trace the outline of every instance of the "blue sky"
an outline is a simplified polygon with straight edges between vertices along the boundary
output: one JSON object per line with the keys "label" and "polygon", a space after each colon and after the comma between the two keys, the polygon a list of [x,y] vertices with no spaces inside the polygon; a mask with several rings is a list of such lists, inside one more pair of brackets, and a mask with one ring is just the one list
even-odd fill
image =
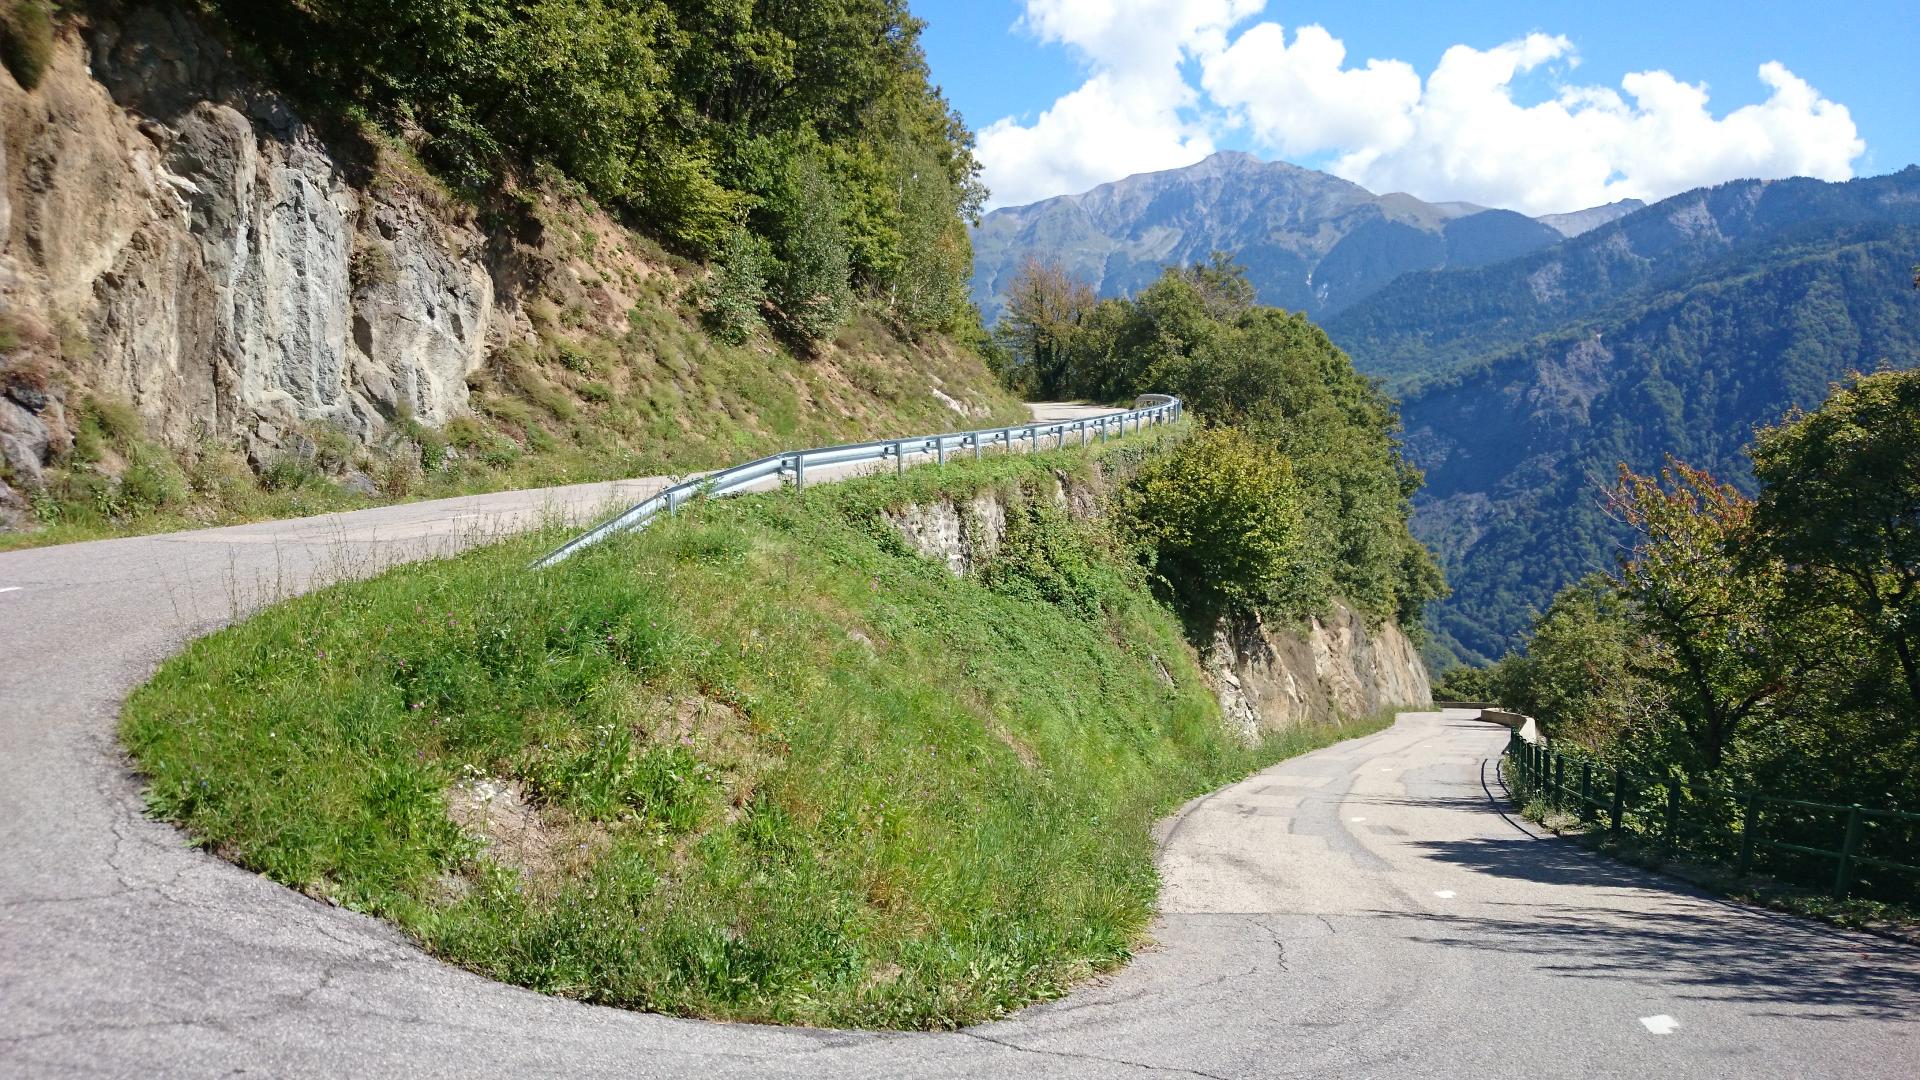
{"label": "blue sky", "polygon": [[[1920,159],[1920,40],[1911,3],[1748,4],[1694,0],[1635,5],[1484,1],[1436,15],[1432,4],[1378,2],[1365,5],[1251,0],[914,0],[934,76],[977,133],[997,204],[1060,194],[1147,168],[1173,167],[1224,147],[1332,170],[1374,188],[1549,212],[1628,195],[1655,197],[1741,175],[1862,175],[1893,171]],[[1467,45],[1446,69],[1452,75],[1435,80],[1443,53]],[[1671,76],[1622,86],[1624,76],[1648,71]],[[1771,85],[1758,71],[1776,63]],[[1706,84],[1699,102],[1689,84]]]}

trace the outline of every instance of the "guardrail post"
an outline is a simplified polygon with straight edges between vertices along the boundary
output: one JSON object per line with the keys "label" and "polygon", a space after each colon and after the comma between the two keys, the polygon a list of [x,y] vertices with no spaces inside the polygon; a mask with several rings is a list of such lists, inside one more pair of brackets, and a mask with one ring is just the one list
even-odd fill
{"label": "guardrail post", "polygon": [[1849,808],[1844,840],[1840,855],[1833,891],[1835,898],[1843,899],[1849,894],[1853,873],[1853,866],[1857,852],[1862,819],[1862,807],[1856,804]]}
{"label": "guardrail post", "polygon": [[1667,791],[1667,803],[1664,842],[1665,851],[1671,855],[1677,846],[1677,834],[1680,810],[1680,789],[1676,782],[1669,779],[1666,783]]}
{"label": "guardrail post", "polygon": [[795,478],[795,487],[797,491],[804,490],[806,481],[805,476],[805,467],[804,454],[795,454],[793,458]]}
{"label": "guardrail post", "polygon": [[1085,421],[1081,420],[1075,424],[1080,436],[1079,445],[1083,448],[1087,446],[1088,442],[1088,429]]}
{"label": "guardrail post", "polygon": [[670,488],[666,493],[667,511],[670,516],[674,516],[677,510],[675,495]]}
{"label": "guardrail post", "polygon": [[1743,795],[1742,830],[1742,841],[1737,867],[1739,875],[1746,876],[1752,869],[1756,839],[1756,829],[1758,825],[1757,808],[1757,801],[1752,791]]}
{"label": "guardrail post", "polygon": [[1610,831],[1616,834],[1620,832],[1622,827],[1625,793],[1625,774],[1623,764],[1616,763],[1613,770],[1613,791],[1610,809]]}
{"label": "guardrail post", "polygon": [[906,469],[904,443],[897,442],[892,445],[892,452],[896,461],[896,475],[903,474]]}
{"label": "guardrail post", "polygon": [[980,441],[978,433],[973,433],[969,437],[973,452],[973,456],[977,461],[981,456],[981,450]]}
{"label": "guardrail post", "polygon": [[946,452],[943,438],[936,436],[933,441],[935,446],[936,460],[937,465],[944,466],[946,459]]}

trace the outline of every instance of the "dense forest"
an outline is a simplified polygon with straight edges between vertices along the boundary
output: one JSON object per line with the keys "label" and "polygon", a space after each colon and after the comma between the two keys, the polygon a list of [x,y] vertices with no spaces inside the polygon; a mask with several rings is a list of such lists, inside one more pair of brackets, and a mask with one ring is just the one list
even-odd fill
{"label": "dense forest", "polygon": [[1589,573],[1609,571],[1625,532],[1606,510],[1603,492],[1620,463],[1646,473],[1672,453],[1751,493],[1754,489],[1745,453],[1756,426],[1820,401],[1831,382],[1857,370],[1912,366],[1920,355],[1920,292],[1911,287],[1910,265],[1920,244],[1920,227],[1873,224],[1834,230],[1819,238],[1796,238],[1719,262],[1683,286],[1659,292],[1543,338],[1410,396],[1405,405],[1410,455],[1427,475],[1415,526],[1440,555],[1456,593],[1433,610],[1433,656],[1440,662],[1485,662],[1506,652],[1555,591]]}
{"label": "dense forest", "polygon": [[1741,180],[1678,195],[1548,249],[1481,268],[1413,273],[1326,321],[1328,333],[1354,356],[1357,365],[1408,399],[1454,384],[1490,361],[1585,324],[1617,322],[1661,296],[1685,290],[1704,278],[1728,278],[1740,269],[1776,260],[1778,251],[1830,247],[1836,235],[1857,234],[1863,228],[1920,225],[1920,165],[1898,173],[1837,184],[1804,179],[1772,181]]}
{"label": "dense forest", "polygon": [[[1561,592],[1534,622],[1527,644],[1490,667],[1454,675],[1443,692],[1489,695],[1538,717],[1554,740],[1647,774],[1685,778],[1687,799],[1712,806],[1716,792],[1751,790],[1882,810],[1920,807],[1920,476],[1920,370],[1858,376],[1837,385],[1817,410],[1795,413],[1757,434],[1750,459],[1757,495],[1747,495],[1708,471],[1671,458],[1656,475],[1621,467],[1604,500],[1624,539],[1612,573],[1591,576]],[[1878,841],[1899,841],[1894,824]],[[1722,815],[1734,812],[1722,794]]]}
{"label": "dense forest", "polygon": [[[1257,304],[1243,268],[1218,255],[1205,264],[1165,270],[1157,281],[1131,298],[1095,299],[1091,288],[1055,265],[1031,261],[1016,279],[995,333],[1000,362],[1013,384],[1032,396],[1116,400],[1147,392],[1176,393],[1207,426],[1234,431],[1202,438],[1185,454],[1201,455],[1205,470],[1156,477],[1155,502],[1190,508],[1184,520],[1156,519],[1148,524],[1166,563],[1188,565],[1189,594],[1203,593],[1208,574],[1197,572],[1168,536],[1245,538],[1273,553],[1264,570],[1248,569],[1259,557],[1241,560],[1211,551],[1203,564],[1224,580],[1258,583],[1219,600],[1293,616],[1319,610],[1335,596],[1417,633],[1425,605],[1445,590],[1429,552],[1408,531],[1409,500],[1421,479],[1400,456],[1395,405],[1304,315]],[[1240,477],[1264,492],[1259,513],[1235,511],[1233,498],[1183,500],[1172,488],[1197,489],[1203,472]],[[1222,521],[1241,522],[1244,529],[1222,528]]]}
{"label": "dense forest", "polygon": [[282,84],[308,95],[307,107],[399,135],[454,187],[474,194],[510,193],[540,182],[568,182],[678,250],[719,264],[705,307],[720,336],[744,338],[765,315],[782,332],[803,341],[824,337],[845,320],[855,295],[873,296],[907,327],[962,327],[972,317],[966,294],[971,255],[966,229],[984,198],[969,130],[929,81],[917,21],[902,0],[843,0],[798,4],[717,0],[205,0]]}

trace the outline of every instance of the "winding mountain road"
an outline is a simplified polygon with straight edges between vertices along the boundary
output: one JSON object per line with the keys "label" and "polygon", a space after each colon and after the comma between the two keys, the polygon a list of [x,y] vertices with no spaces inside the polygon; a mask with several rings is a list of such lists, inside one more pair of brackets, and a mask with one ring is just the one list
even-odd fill
{"label": "winding mountain road", "polygon": [[1122,972],[1004,1021],[953,1033],[856,1033],[713,1024],[590,1007],[501,985],[430,959],[380,922],[320,904],[187,846],[174,828],[149,820],[113,733],[120,701],[164,656],[264,601],[403,560],[447,552],[554,512],[577,516],[647,495],[664,481],[637,481],[419,503],[342,515],[0,554],[0,1076],[188,1076],[1049,1077],[1595,1077],[1920,1077],[1920,950],[1717,901],[1533,833],[1504,814],[1492,765],[1506,734],[1463,713],[1405,713],[1391,730],[1303,756],[1196,801],[1162,826],[1163,904],[1152,947]]}

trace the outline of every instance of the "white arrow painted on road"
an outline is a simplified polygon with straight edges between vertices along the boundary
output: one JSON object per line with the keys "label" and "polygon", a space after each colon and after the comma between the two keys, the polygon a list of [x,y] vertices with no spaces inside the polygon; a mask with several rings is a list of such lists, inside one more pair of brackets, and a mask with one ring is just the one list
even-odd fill
{"label": "white arrow painted on road", "polygon": [[1651,1033],[1658,1035],[1670,1034],[1681,1026],[1680,1022],[1674,1017],[1664,1014],[1639,1018],[1639,1022]]}

